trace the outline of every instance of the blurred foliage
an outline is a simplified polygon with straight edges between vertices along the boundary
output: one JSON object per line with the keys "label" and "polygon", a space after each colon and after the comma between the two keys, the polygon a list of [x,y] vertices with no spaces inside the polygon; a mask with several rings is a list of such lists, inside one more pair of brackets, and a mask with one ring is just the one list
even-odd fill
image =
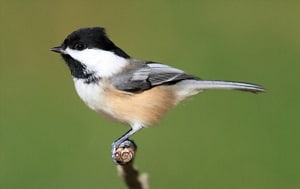
{"label": "blurred foliage", "polygon": [[139,146],[136,164],[141,170],[149,173],[151,188],[175,188],[271,189],[282,188],[289,189],[300,188],[299,96],[300,44],[299,1],[260,0],[204,1],[157,1],[126,1],[74,0],[70,1],[0,0],[1,13],[0,103],[0,188],[7,189],[48,189],[125,188],[110,159],[110,143],[129,128],[109,121],[100,117],[85,106],[76,95],[68,69],[58,55],[49,51],[50,48],[60,44],[67,34],[76,29],[89,26],[105,26],[112,40],[129,54],[137,58],[162,62],[207,79],[239,80],[261,84],[268,89],[268,93],[256,95],[233,91],[207,91],[187,101],[170,112],[159,126],[143,130],[133,137]]}

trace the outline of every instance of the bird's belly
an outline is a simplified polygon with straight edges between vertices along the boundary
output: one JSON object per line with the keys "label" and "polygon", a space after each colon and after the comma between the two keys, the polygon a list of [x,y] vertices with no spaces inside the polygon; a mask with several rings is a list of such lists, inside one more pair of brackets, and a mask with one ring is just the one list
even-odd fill
{"label": "bird's belly", "polygon": [[99,83],[97,84],[87,84],[83,83],[75,82],[75,87],[78,94],[85,104],[95,111],[109,118],[125,124],[131,124],[135,122],[138,122],[146,126],[152,125],[159,121],[165,114],[168,110],[176,104],[176,99],[172,92],[166,88],[160,87],[156,87],[146,91],[139,93],[129,93],[118,90],[111,86]]}
{"label": "bird's belly", "polygon": [[171,91],[165,88],[165,90],[160,87],[156,87],[139,93],[128,93],[120,91],[114,88],[110,88],[107,93],[110,94],[105,96],[105,99],[107,106],[112,113],[113,117],[114,118],[121,122],[131,124],[137,122],[141,123],[145,127],[152,125],[156,123],[165,115],[168,110],[176,104],[176,99]]}

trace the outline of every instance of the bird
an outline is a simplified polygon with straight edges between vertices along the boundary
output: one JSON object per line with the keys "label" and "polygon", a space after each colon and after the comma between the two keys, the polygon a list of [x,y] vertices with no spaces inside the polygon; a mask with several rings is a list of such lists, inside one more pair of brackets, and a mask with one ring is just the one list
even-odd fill
{"label": "bird", "polygon": [[111,41],[106,33],[105,27],[88,27],[86,28],[81,28],[71,33],[66,37],[61,45],[49,49],[54,52],[59,53],[69,68],[77,93],[84,103],[90,108],[105,117],[123,124],[131,126],[131,129],[112,143],[112,156],[121,145],[127,142],[132,135],[142,129],[154,125],[159,122],[168,111],[182,101],[207,89],[220,89],[245,91],[255,93],[264,92],[265,88],[259,85],[243,82],[216,80],[203,80],[198,77],[181,70],[168,65],[153,61],[147,61],[133,58]]}

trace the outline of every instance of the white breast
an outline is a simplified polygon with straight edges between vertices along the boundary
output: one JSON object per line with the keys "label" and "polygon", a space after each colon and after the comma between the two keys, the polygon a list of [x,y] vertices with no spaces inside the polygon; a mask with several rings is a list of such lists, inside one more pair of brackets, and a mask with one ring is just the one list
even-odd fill
{"label": "white breast", "polygon": [[106,101],[105,96],[105,87],[103,83],[99,82],[94,84],[92,83],[88,84],[84,83],[84,80],[74,78],[73,81],[74,79],[75,88],[79,96],[89,108],[99,113],[103,113],[111,117],[114,117],[114,113],[111,110]]}

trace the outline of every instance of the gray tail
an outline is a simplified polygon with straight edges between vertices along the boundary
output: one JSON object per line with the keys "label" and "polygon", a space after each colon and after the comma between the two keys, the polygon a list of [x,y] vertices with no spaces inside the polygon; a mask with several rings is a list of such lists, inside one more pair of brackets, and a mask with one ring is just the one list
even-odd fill
{"label": "gray tail", "polygon": [[251,92],[256,93],[261,92],[265,92],[266,90],[261,86],[255,84],[240,82],[226,81],[208,80],[198,80],[197,83],[197,87],[199,87],[201,89],[221,89],[234,90],[238,90]]}

